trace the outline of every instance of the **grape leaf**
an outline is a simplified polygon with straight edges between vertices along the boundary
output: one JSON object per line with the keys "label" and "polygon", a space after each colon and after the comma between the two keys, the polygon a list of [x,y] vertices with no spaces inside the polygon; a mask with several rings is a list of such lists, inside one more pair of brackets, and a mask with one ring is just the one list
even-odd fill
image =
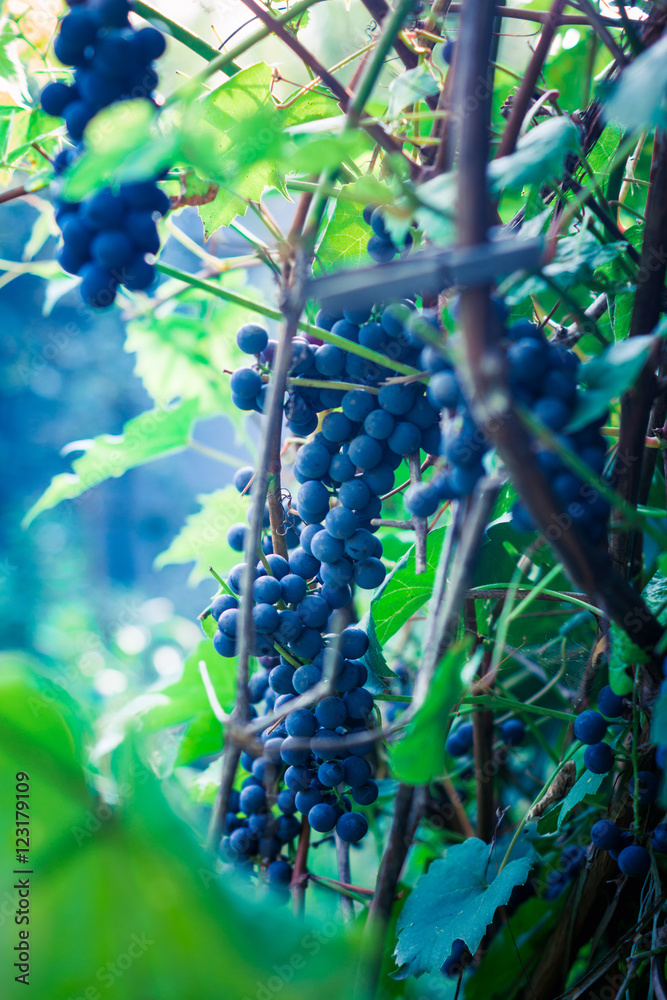
{"label": "grape leaf", "polygon": [[427,537],[427,569],[423,574],[417,575],[415,571],[415,550],[413,546],[397,564],[376,593],[371,603],[370,613],[373,619],[378,643],[382,646],[428,601],[432,593],[436,569],[447,528],[443,527],[430,532]]}
{"label": "grape leaf", "polygon": [[[229,376],[223,373],[248,363],[248,358],[240,352],[230,331],[234,331],[249,318],[246,310],[234,304],[220,301],[211,306],[208,315],[173,313],[165,315],[148,314],[128,323],[125,350],[136,355],[135,372],[141,379],[147,391],[158,404],[165,405],[175,398],[198,399],[200,414],[224,413],[238,427],[246,418],[231,402]],[[226,276],[225,285],[236,290],[239,286],[239,279]]]}
{"label": "grape leaf", "polygon": [[319,273],[332,271],[343,266],[351,268],[363,266],[372,263],[367,251],[367,245],[372,233],[370,229],[362,220],[363,205],[340,197],[328,222],[318,248],[314,270]]}
{"label": "grape leaf", "polygon": [[249,507],[249,499],[241,496],[235,488],[231,485],[212,493],[199,495],[196,499],[201,509],[189,516],[180,532],[172,541],[168,549],[160,554],[155,561],[156,569],[175,564],[195,563],[188,580],[189,585],[195,586],[206,579],[210,579],[209,566],[213,567],[223,577],[230,568],[242,560],[242,555],[229,547],[226,538],[228,530],[236,522],[245,522]]}
{"label": "grape leaf", "polygon": [[637,378],[645,364],[656,337],[655,333],[642,336],[631,337],[612,345],[600,355],[587,362],[580,370],[580,380],[586,391],[578,394],[577,403],[573,414],[566,428],[572,434],[607,412],[611,400],[619,397],[628,390]]}
{"label": "grape leaf", "polygon": [[187,447],[191,428],[199,413],[199,404],[195,398],[169,409],[154,409],[141,414],[129,421],[124,427],[121,435],[101,435],[92,440],[79,443],[85,453],[73,462],[73,473],[62,473],[55,476],[43,494],[30,509],[23,520],[23,526],[27,527],[38,514],[55,506],[64,500],[75,498],[106,479],[123,475],[127,470],[183,449]]}
{"label": "grape leaf", "polygon": [[[618,625],[612,623],[610,630],[610,648],[609,681],[613,691],[620,695],[629,694],[632,690],[633,683],[627,667],[644,664],[650,661],[649,653],[632,642],[626,631],[635,626],[640,627],[641,621],[626,621],[626,629],[622,630]],[[641,595],[649,609],[658,619],[663,626],[667,626],[667,578],[662,571],[666,567],[661,566],[644,588]]]}
{"label": "grape leaf", "polygon": [[612,161],[618,149],[622,136],[621,130],[617,123],[611,122],[606,126],[589,155],[589,164],[594,172],[599,173],[605,171]]}
{"label": "grape leaf", "polygon": [[402,73],[389,84],[389,93],[388,116],[393,119],[406,107],[420,101],[421,99],[438,93],[439,87],[433,76],[421,67],[417,66]]}
{"label": "grape leaf", "polygon": [[368,672],[368,679],[365,685],[372,693],[378,693],[386,689],[386,679],[396,676],[387,664],[382,651],[382,647],[376,635],[375,624],[371,614],[367,612],[360,621],[359,626],[366,632],[369,642],[368,649],[362,658]]}
{"label": "grape leaf", "polygon": [[398,941],[394,954],[397,964],[402,967],[399,975],[404,978],[410,975],[418,976],[441,966],[450,954],[454,940],[462,939],[474,954],[499,906],[507,903],[514,887],[526,883],[531,867],[531,860],[525,857],[509,862],[499,874],[488,873],[491,850],[490,846],[477,838],[470,838],[464,842],[448,848],[443,859],[433,861],[427,873],[419,878],[400,915],[398,922]]}
{"label": "grape leaf", "polygon": [[409,723],[405,736],[391,748],[391,773],[400,781],[413,785],[426,784],[445,771],[445,734],[448,714],[460,698],[463,691],[461,672],[467,661],[470,650],[470,642],[464,641],[452,645],[439,664],[429,690],[428,697]]}
{"label": "grape leaf", "polygon": [[578,804],[584,800],[587,795],[593,795],[598,791],[606,777],[605,774],[595,774],[585,768],[583,772],[579,777],[562,802],[558,818],[557,829],[559,829],[567,817]]}
{"label": "grape leaf", "polygon": [[663,128],[667,122],[667,116],[665,110],[665,89],[667,85],[667,37],[663,37],[658,41],[649,47],[624,69],[619,82],[606,105],[605,116],[608,121],[617,120],[626,126],[632,128],[652,124]]}
{"label": "grape leaf", "polygon": [[525,134],[518,142],[515,152],[492,161],[488,168],[488,177],[492,191],[497,194],[504,189],[521,189],[524,185],[538,182],[543,183],[548,175],[557,176],[562,172],[565,156],[570,152],[575,152],[579,147],[579,130],[567,116],[559,116],[537,125]]}
{"label": "grape leaf", "polygon": [[[17,772],[28,771],[30,788],[31,864],[23,877],[33,880],[30,916],[30,985],[36,997],[81,997],[110,1000],[157,996],[162,1000],[219,996],[222,981],[229,998],[256,997],[258,983],[289,983],[289,1000],[335,1000],[343,996],[358,963],[359,934],[333,924],[324,938],[321,934],[321,921],[310,924],[281,911],[279,935],[275,931],[276,900],[244,899],[233,877],[220,875],[218,862],[201,850],[187,825],[169,806],[150,767],[130,750],[120,771],[121,806],[117,808],[87,790],[81,763],[63,742],[69,728],[61,715],[59,700],[43,691],[39,682],[4,671],[0,675],[0,776],[5,787],[15,787]],[[25,995],[24,983],[13,980],[20,930],[12,923],[14,934],[2,934],[0,953],[4,968],[13,970],[2,993],[9,1000]],[[8,913],[18,907],[17,875],[5,864],[0,889]],[[63,948],[63,940],[78,941],[77,949]],[[40,712],[28,708],[38,696]],[[206,960],[191,962],[194,954],[204,955]]]}

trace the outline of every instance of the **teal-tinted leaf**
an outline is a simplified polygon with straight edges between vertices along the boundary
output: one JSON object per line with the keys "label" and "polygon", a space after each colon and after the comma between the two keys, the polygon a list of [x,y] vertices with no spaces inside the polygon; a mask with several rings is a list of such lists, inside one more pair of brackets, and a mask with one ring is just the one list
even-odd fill
{"label": "teal-tinted leaf", "polygon": [[447,727],[447,717],[456,703],[460,700],[463,690],[461,673],[469,657],[471,643],[464,641],[451,646],[439,664],[429,690],[428,697],[411,720],[404,737],[391,748],[391,771],[396,778],[405,783],[417,785],[426,784],[445,771],[445,742],[444,737]]}
{"label": "teal-tinted leaf", "polygon": [[73,473],[63,473],[54,477],[46,490],[25,516],[23,524],[27,527],[38,514],[55,506],[66,499],[73,499],[104,480],[123,475],[127,470],[187,447],[191,428],[198,415],[198,400],[190,400],[170,409],[156,409],[148,411],[129,421],[125,426],[121,435],[101,435],[90,441],[82,443],[85,453],[73,462]]}
{"label": "teal-tinted leaf", "polygon": [[424,98],[438,93],[439,87],[437,82],[429,72],[419,66],[402,73],[389,84],[389,93],[388,116],[393,119],[400,111]]}
{"label": "teal-tinted leaf", "polygon": [[235,523],[246,523],[250,502],[248,497],[241,497],[237,490],[231,485],[210,494],[196,496],[201,509],[188,517],[184,526],[171,543],[168,549],[156,558],[154,565],[158,568],[174,564],[195,563],[188,581],[191,586],[197,586],[202,580],[210,579],[209,566],[213,567],[222,577],[242,558],[239,553],[231,549],[227,542],[228,529]]}
{"label": "teal-tinted leaf", "polygon": [[651,741],[658,745],[667,745],[667,686],[665,686],[665,690],[661,690],[652,708],[651,727]]}
{"label": "teal-tinted leaf", "polygon": [[491,188],[496,195],[506,188],[519,189],[527,184],[544,183],[547,176],[559,176],[562,171],[565,157],[579,148],[579,130],[567,116],[559,116],[542,123],[533,128],[520,139],[514,153],[491,162],[488,169],[488,176]]}
{"label": "teal-tinted leaf", "polygon": [[610,402],[618,398],[629,389],[637,378],[645,364],[651,349],[655,342],[656,334],[628,338],[612,345],[600,355],[585,364],[581,369],[580,378],[585,391],[579,394],[578,402],[572,417],[567,426],[567,431],[573,433],[604,414],[608,410]]}
{"label": "teal-tinted leaf", "polygon": [[474,954],[499,906],[506,904],[514,887],[525,883],[531,868],[531,861],[525,857],[510,862],[496,876],[490,846],[477,838],[470,838],[465,842],[448,848],[443,859],[434,861],[426,874],[421,876],[406,903],[398,920],[398,941],[394,956],[404,976],[421,974],[440,967],[451,952],[454,940],[462,939]]}
{"label": "teal-tinted leaf", "polygon": [[585,769],[582,773],[563,801],[559,812],[557,828],[560,829],[563,823],[567,817],[578,804],[583,801],[586,796],[595,794],[599,789],[606,778],[605,774],[599,775]]}
{"label": "teal-tinted leaf", "polygon": [[408,620],[415,613],[428,602],[432,593],[436,570],[445,535],[447,528],[438,528],[427,535],[427,568],[425,573],[417,575],[415,571],[415,556],[414,545],[409,551],[396,565],[372,600],[370,612],[375,624],[375,630],[379,644],[383,646]]}
{"label": "teal-tinted leaf", "polygon": [[458,189],[457,177],[452,171],[433,178],[415,187],[415,194],[420,201],[415,211],[415,218],[424,234],[435,243],[444,246],[452,245],[456,240],[456,228]]}
{"label": "teal-tinted leaf", "polygon": [[633,61],[623,72],[620,80],[607,104],[605,113],[607,120],[616,120],[631,128],[652,125],[664,127],[667,122],[665,99],[665,89],[667,85],[667,37],[662,37],[659,41],[650,46]]}
{"label": "teal-tinted leaf", "polygon": [[361,620],[360,626],[367,634],[369,641],[369,647],[364,655],[363,660],[368,672],[368,679],[365,686],[374,693],[378,693],[386,689],[388,679],[396,675],[388,666],[382,651],[382,647],[376,634],[375,623],[369,611]]}

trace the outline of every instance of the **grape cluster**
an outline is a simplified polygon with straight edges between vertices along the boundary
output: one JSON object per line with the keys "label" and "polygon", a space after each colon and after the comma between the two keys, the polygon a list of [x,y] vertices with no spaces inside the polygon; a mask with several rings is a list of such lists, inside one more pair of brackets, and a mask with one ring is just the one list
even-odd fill
{"label": "grape cluster", "polygon": [[[326,676],[331,678],[330,692],[312,706],[289,711],[280,722],[261,733],[262,752],[243,752],[240,765],[251,774],[244,780],[238,798],[233,795],[226,821],[223,853],[233,861],[249,865],[262,860],[268,865],[267,878],[279,886],[288,884],[292,871],[280,852],[302,831],[296,812],[306,819],[312,830],[326,835],[335,831],[342,841],[356,845],[365,835],[369,826],[364,814],[353,810],[350,795],[356,804],[368,806],[379,796],[367,756],[374,748],[373,738],[367,731],[372,722],[373,696],[364,686],[368,674],[362,658],[368,647],[367,635],[353,625],[342,630],[339,636],[323,636],[330,610],[321,596],[307,593],[304,577],[289,573],[286,561],[277,556],[269,556],[275,575],[258,575],[253,588],[253,616],[259,648],[263,651],[275,641],[284,652],[263,653],[259,658],[260,668],[249,680],[249,697],[253,711],[263,702],[263,712],[286,708],[296,695],[310,690]],[[213,600],[210,611],[219,623],[213,646],[224,655],[231,655],[240,610],[238,599],[223,593]],[[270,637],[264,630],[269,619],[280,623]],[[281,593],[274,605],[265,600]],[[227,583],[236,584],[231,572]]]}
{"label": "grape cluster", "polygon": [[154,27],[146,27],[137,31],[130,26],[128,19],[130,8],[129,0],[100,0],[96,2],[78,3],[68,0],[73,8],[60,22],[58,35],[54,43],[54,54],[63,65],[76,67],[71,84],[58,81],[48,84],[41,93],[42,108],[47,114],[64,118],[70,138],[76,143],[82,139],[86,125],[101,109],[119,100],[144,98],[151,100],[159,79],[152,64],[165,50],[165,37]]}
{"label": "grape cluster", "polygon": [[61,228],[63,244],[57,258],[64,271],[81,276],[80,293],[85,303],[97,309],[112,305],[120,284],[133,291],[144,290],[152,285],[156,276],[155,266],[146,260],[146,254],[157,254],[160,244],[155,215],[164,215],[169,207],[169,199],[153,180],[120,186],[115,192],[109,187],[103,188],[82,202],[60,202],[55,216]]}
{"label": "grape cluster", "polygon": [[[47,85],[41,95],[42,108],[49,114],[63,117],[70,137],[77,145],[63,149],[54,160],[54,173],[59,176],[75,161],[81,150],[81,140],[88,121],[104,107],[122,99],[143,97],[150,99],[158,78],[151,62],[165,50],[164,35],[151,26],[136,31],[128,23],[128,0],[99,0],[95,3],[77,3],[61,22],[54,46],[55,54],[62,63],[76,67],[72,84],[54,82]],[[113,304],[119,284],[135,292],[149,288],[155,279],[155,267],[145,259],[147,254],[155,255],[161,247],[155,219],[169,210],[169,199],[153,180],[103,188],[82,202],[57,201],[56,220],[61,228],[63,245],[57,258],[64,271],[81,277],[80,292],[85,303],[95,308],[104,308]]]}
{"label": "grape cluster", "polygon": [[[368,241],[367,249],[370,256],[376,263],[387,263],[393,260],[401,251],[392,238],[387,226],[381,209],[374,205],[367,205],[363,211],[363,220],[371,227],[373,234]],[[403,251],[409,250],[413,242],[412,235],[408,231],[403,244]]]}
{"label": "grape cluster", "polygon": [[[605,467],[606,443],[600,431],[604,418],[592,422],[577,431],[566,433],[565,429],[573,414],[577,403],[579,359],[573,351],[547,341],[540,327],[528,321],[519,321],[505,331],[510,384],[514,401],[527,409],[550,430],[590,468],[600,476]],[[610,505],[598,491],[572,472],[560,456],[548,448],[539,445],[536,458],[556,497],[562,506],[569,524],[575,524],[596,545],[606,539]],[[520,500],[513,508],[513,524],[519,531],[532,532],[537,528]]]}
{"label": "grape cluster", "polygon": [[[380,310],[345,310],[339,315],[319,311],[316,325],[385,355],[388,366],[377,365],[330,344],[313,344],[304,338],[293,340],[290,372],[292,379],[284,409],[289,432],[300,437],[312,436],[298,450],[293,472],[299,486],[293,506],[300,520],[299,544],[289,557],[292,571],[321,584],[321,595],[333,610],[348,605],[354,584],[363,589],[376,589],[386,576],[381,547],[373,520],[381,516],[382,496],[394,487],[394,472],[405,458],[422,450],[428,456],[438,453],[440,439],[439,412],[428,400],[422,383],[384,381],[396,373],[391,361],[416,362],[420,351],[409,331],[408,324],[416,304],[407,300]],[[275,344],[261,327],[250,323],[238,332],[237,341],[242,350],[257,357],[254,365],[236,370],[231,377],[232,399],[240,409],[263,412],[266,386],[275,355]],[[299,381],[320,383],[301,387]],[[321,422],[318,414],[327,411]]]}

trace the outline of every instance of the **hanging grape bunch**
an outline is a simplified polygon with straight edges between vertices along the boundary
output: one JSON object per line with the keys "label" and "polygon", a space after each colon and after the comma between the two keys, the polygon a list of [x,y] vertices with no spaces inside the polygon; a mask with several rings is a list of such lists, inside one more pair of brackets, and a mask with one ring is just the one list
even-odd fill
{"label": "hanging grape bunch", "polygon": [[[75,145],[64,148],[54,160],[54,172],[59,175],[75,162],[83,147],[83,136],[86,125],[100,110],[118,101],[132,99],[152,100],[158,79],[152,62],[165,51],[165,37],[152,26],[135,30],[128,21],[130,7],[126,0],[103,0],[97,3],[78,4],[61,20],[54,46],[55,56],[65,65],[74,67],[73,81],[68,84],[60,81],[47,84],[41,95],[42,107],[48,114],[64,118],[69,137]],[[61,229],[64,244],[57,258],[64,270],[81,277],[80,292],[85,303],[103,309],[113,304],[119,284],[132,291],[148,289],[155,279],[155,268],[145,258],[158,252],[160,243],[155,219],[168,211],[169,199],[154,181],[103,188],[80,203],[57,199],[56,219]]]}

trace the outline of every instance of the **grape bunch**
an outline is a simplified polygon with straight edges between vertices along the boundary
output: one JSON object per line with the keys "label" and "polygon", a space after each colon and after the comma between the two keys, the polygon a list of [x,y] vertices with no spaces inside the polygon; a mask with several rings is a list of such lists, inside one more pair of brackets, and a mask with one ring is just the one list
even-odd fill
{"label": "grape bunch", "polygon": [[[83,147],[81,140],[88,121],[103,108],[119,100],[150,97],[157,84],[157,75],[151,63],[165,50],[164,36],[152,26],[136,31],[128,22],[129,5],[126,0],[100,0],[96,3],[79,3],[62,19],[54,46],[55,54],[62,63],[76,67],[72,84],[54,82],[47,85],[41,95],[42,108],[49,114],[63,117],[75,146],[66,147],[54,158],[54,171],[57,177],[75,162]],[[155,267],[145,256],[157,254],[161,245],[155,220],[169,209],[169,198],[154,180],[103,188],[80,203],[57,199],[56,220],[62,232],[63,245],[57,258],[65,272],[81,277],[80,292],[84,302],[94,308],[105,308],[113,304],[119,285],[135,292],[149,288],[155,280]]]}
{"label": "grape bunch", "polygon": [[63,245],[58,255],[59,264],[67,272],[81,277],[80,293],[84,302],[95,308],[106,308],[113,303],[120,284],[133,291],[146,290],[156,279],[156,267],[145,259],[147,254],[156,255],[160,245],[155,216],[165,214],[169,207],[169,198],[153,180],[121,185],[116,191],[107,186],[81,202],[60,202],[55,215],[62,232]]}
{"label": "grape bunch", "polygon": [[86,125],[104,107],[123,99],[151,99],[159,79],[152,62],[165,52],[165,39],[161,32],[151,26],[136,30],[130,26],[128,18],[130,7],[128,0],[100,0],[96,2],[76,3],[69,0],[72,9],[60,22],[58,35],[54,43],[54,54],[63,65],[75,68],[71,84],[58,81],[47,85],[41,93],[42,108],[49,115],[64,118],[70,138],[76,143],[82,139]]}
{"label": "grape bunch", "polygon": [[[601,476],[605,465],[606,445],[600,429],[607,415],[571,433],[564,431],[577,405],[579,360],[574,352],[564,347],[549,343],[540,327],[526,320],[515,323],[505,331],[510,385],[514,400],[529,410],[594,472]],[[606,499],[593,487],[572,472],[560,456],[546,447],[537,446],[537,463],[547,478],[556,497],[562,506],[569,525],[575,524],[593,544],[600,544],[606,539],[610,507]],[[531,532],[537,529],[522,503],[517,501],[513,509],[513,524],[519,531]]]}
{"label": "grape bunch", "polygon": [[[368,673],[362,659],[369,645],[365,632],[351,625],[337,636],[325,634],[331,609],[321,596],[308,590],[303,574],[290,572],[290,564],[279,555],[266,555],[271,575],[260,562],[252,591],[255,645],[260,667],[249,680],[249,697],[254,717],[261,702],[263,715],[274,709],[286,709],[296,696],[312,689],[326,676],[330,679],[330,692],[312,706],[287,712],[279,724],[269,727],[261,733],[262,752],[242,752],[241,765],[248,773],[237,797],[233,795],[225,822],[223,854],[240,865],[266,864],[267,882],[277,888],[288,885],[292,870],[280,851],[302,832],[298,812],[317,833],[330,834],[335,830],[342,841],[357,844],[365,835],[369,826],[364,814],[352,809],[351,800],[366,807],[375,801],[379,792],[366,756],[373,751],[372,725],[373,697],[364,686]],[[223,592],[212,601],[211,613],[219,625],[213,641],[217,651],[225,656],[234,655],[241,611],[239,597]],[[239,593],[244,563],[228,574],[227,587]]]}
{"label": "grape bunch", "polygon": [[[407,326],[416,304],[407,300],[380,310],[344,310],[339,316],[319,311],[316,325],[385,355],[388,366],[380,366],[331,344],[312,344],[300,337],[293,340],[290,372],[292,379],[285,406],[286,427],[295,436],[311,438],[299,447],[293,471],[299,486],[292,509],[298,511],[299,543],[290,556],[290,566],[308,579],[317,579],[323,599],[334,609],[349,605],[353,585],[372,590],[381,585],[386,573],[374,522],[382,512],[382,496],[393,489],[395,471],[405,458],[423,451],[426,456],[437,454],[440,442],[439,414],[426,397],[423,383],[384,380],[396,375],[391,361],[415,362],[420,354]],[[237,341],[242,350],[257,357],[254,365],[236,370],[231,377],[232,400],[242,409],[262,412],[276,346],[265,330],[253,323],[239,329]],[[301,387],[299,381],[320,383]],[[327,411],[320,423],[319,413]]]}

